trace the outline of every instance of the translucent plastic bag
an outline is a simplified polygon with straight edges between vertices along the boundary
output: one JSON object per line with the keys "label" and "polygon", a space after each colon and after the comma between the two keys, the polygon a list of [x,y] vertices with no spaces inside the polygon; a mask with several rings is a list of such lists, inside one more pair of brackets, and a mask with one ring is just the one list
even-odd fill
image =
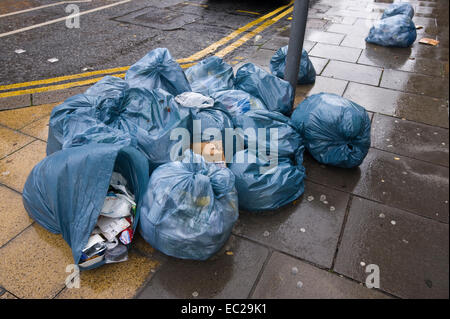
{"label": "translucent plastic bag", "polygon": [[414,10],[410,3],[392,3],[389,7],[385,9],[381,18],[382,19],[393,16],[401,14],[406,15],[410,18],[412,19],[414,16]]}
{"label": "translucent plastic bag", "polygon": [[248,93],[241,90],[227,90],[225,91],[221,91],[213,94],[212,97],[215,101],[214,106],[221,109],[226,110],[231,116],[233,118],[237,117],[251,110],[262,109],[266,109],[265,105],[257,98],[252,96]]}
{"label": "translucent plastic bag", "polygon": [[391,16],[375,22],[365,40],[370,43],[388,47],[408,47],[413,44],[417,37],[416,28],[412,20],[406,15],[399,15]]}

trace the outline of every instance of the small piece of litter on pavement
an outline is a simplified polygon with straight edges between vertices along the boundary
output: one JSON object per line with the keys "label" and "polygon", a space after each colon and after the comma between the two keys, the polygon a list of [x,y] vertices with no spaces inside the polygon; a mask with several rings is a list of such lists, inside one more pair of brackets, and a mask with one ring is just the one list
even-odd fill
{"label": "small piece of litter on pavement", "polygon": [[400,158],[398,157],[394,157],[394,160],[400,160]]}
{"label": "small piece of litter on pavement", "polygon": [[198,292],[194,291],[192,294],[193,297],[198,297],[199,293],[198,295]]}
{"label": "small piece of litter on pavement", "polygon": [[387,145],[388,149],[389,148],[393,147],[393,145]]}
{"label": "small piece of litter on pavement", "polygon": [[227,251],[226,254],[227,255],[232,256],[235,254],[231,251]]}
{"label": "small piece of litter on pavement", "polygon": [[311,202],[312,200],[313,202],[314,198],[313,196],[309,196],[308,195],[307,200]]}
{"label": "small piece of litter on pavement", "polygon": [[423,26],[421,25],[417,25],[416,28],[417,30],[422,29],[423,29]]}
{"label": "small piece of litter on pavement", "polygon": [[89,70],[93,70],[93,68],[89,67],[86,67],[82,68],[82,71],[85,72]]}
{"label": "small piece of litter on pavement", "polygon": [[444,142],[440,143],[444,146],[446,145]]}
{"label": "small piece of litter on pavement", "polygon": [[325,200],[324,202],[323,200],[323,204],[327,205],[328,203],[329,202]]}
{"label": "small piece of litter on pavement", "polygon": [[408,173],[405,171],[402,172],[403,175],[407,175]]}
{"label": "small piece of litter on pavement", "polygon": [[300,228],[301,233],[302,232],[306,232],[306,229],[304,228]]}
{"label": "small piece of litter on pavement", "polygon": [[385,214],[381,213],[379,215],[380,218],[385,218]]}
{"label": "small piece of litter on pavement", "polygon": [[10,174],[10,172],[9,171],[5,171],[1,173],[2,176],[6,176]]}
{"label": "small piece of litter on pavement", "polygon": [[298,281],[297,284],[297,288],[302,288],[303,287],[303,283],[300,281]]}
{"label": "small piece of litter on pavement", "polygon": [[381,179],[381,182],[384,183],[386,181],[383,179]]}
{"label": "small piece of litter on pavement", "polygon": [[391,220],[391,223],[392,225],[396,225],[396,221],[395,220]]}
{"label": "small piece of litter on pavement", "polygon": [[401,240],[406,244],[410,243],[407,241],[409,240],[404,239]]}
{"label": "small piece of litter on pavement", "polygon": [[268,237],[270,234],[270,232],[268,231],[264,231],[263,235],[264,237]]}
{"label": "small piece of litter on pavement", "polygon": [[439,41],[434,39],[428,38],[423,38],[419,40],[419,43],[429,45],[435,46],[440,43],[439,42]]}
{"label": "small piece of litter on pavement", "polygon": [[56,58],[51,58],[47,60],[48,62],[53,63],[57,62],[60,60]]}
{"label": "small piece of litter on pavement", "polygon": [[298,272],[298,268],[296,267],[292,267],[291,272],[293,275],[297,274]]}
{"label": "small piece of litter on pavement", "polygon": [[21,54],[26,52],[27,51],[22,49],[18,49],[14,51],[16,54]]}
{"label": "small piece of litter on pavement", "polygon": [[262,38],[262,36],[260,35],[256,35],[254,39],[254,41],[255,43],[260,41]]}
{"label": "small piece of litter on pavement", "polygon": [[366,263],[362,261],[361,260],[360,265],[364,267],[366,264]]}
{"label": "small piece of litter on pavement", "polygon": [[335,211],[335,207],[334,206],[330,206],[330,211]]}
{"label": "small piece of litter on pavement", "polygon": [[322,202],[326,200],[326,195],[321,195],[320,197],[320,201],[322,201]]}

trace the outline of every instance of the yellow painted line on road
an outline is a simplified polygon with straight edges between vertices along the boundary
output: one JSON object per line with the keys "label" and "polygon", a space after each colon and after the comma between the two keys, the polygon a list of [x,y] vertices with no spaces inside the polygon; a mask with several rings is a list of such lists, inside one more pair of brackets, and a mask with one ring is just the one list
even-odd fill
{"label": "yellow painted line on road", "polygon": [[195,6],[207,8],[208,6],[209,5],[200,4],[189,2],[183,2],[183,4]]}
{"label": "yellow painted line on road", "polygon": [[246,13],[256,15],[260,15],[261,13],[249,11],[243,10],[235,10],[238,12],[242,13]]}
{"label": "yellow painted line on road", "polygon": [[251,22],[244,26],[239,28],[220,40],[210,45],[206,48],[190,56],[190,57],[178,60],[179,63],[185,63],[190,62],[201,59],[207,55],[212,53],[216,51],[219,47],[227,43],[249,29],[258,24],[266,20],[281,11],[282,11],[292,5],[294,1],[291,1],[290,3],[275,10]]}
{"label": "yellow painted line on road", "polygon": [[283,12],[279,15],[265,22],[253,30],[243,36],[236,41],[226,47],[215,54],[217,56],[221,58],[222,58],[252,38],[256,35],[264,30],[284,17],[289,14],[293,12],[293,7],[292,7],[287,10]]}

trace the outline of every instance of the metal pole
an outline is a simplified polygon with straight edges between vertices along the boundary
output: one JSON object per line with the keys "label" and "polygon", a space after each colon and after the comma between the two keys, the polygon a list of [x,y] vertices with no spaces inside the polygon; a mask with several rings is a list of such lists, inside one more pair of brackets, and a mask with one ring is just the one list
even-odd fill
{"label": "metal pole", "polygon": [[296,0],[294,4],[293,17],[290,33],[289,44],[286,65],[285,76],[285,80],[289,82],[292,86],[295,94],[299,70],[301,55],[303,49],[303,45],[306,27],[309,3],[309,0]]}

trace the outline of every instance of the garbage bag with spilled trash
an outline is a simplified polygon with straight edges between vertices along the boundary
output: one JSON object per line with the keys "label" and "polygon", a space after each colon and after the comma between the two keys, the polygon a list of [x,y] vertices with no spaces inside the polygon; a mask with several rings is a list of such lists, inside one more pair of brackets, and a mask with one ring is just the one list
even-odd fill
{"label": "garbage bag with spilled trash", "polygon": [[[315,82],[316,76],[316,72],[312,63],[309,58],[307,51],[303,49],[300,62],[300,66],[297,83],[300,84],[311,84]],[[284,46],[276,51],[270,61],[270,65],[271,73],[279,78],[284,79],[285,75],[286,61],[288,49],[288,46]]]}
{"label": "garbage bag with spilled trash", "polygon": [[191,91],[191,88],[185,74],[180,66],[172,57],[167,48],[158,48],[151,51],[140,60],[130,67],[126,74],[125,79],[131,87],[137,87],[149,89],[149,90],[158,88],[166,91],[173,95],[177,95],[187,91]]}
{"label": "garbage bag with spilled trash", "polygon": [[209,96],[216,92],[232,89],[234,84],[234,76],[232,67],[220,58],[215,56],[212,56],[201,61],[187,69],[185,73],[193,92],[199,93],[203,95]]}
{"label": "garbage bag with spilled trash", "polygon": [[392,3],[385,9],[381,18],[382,19],[393,16],[398,15],[405,15],[412,19],[414,16],[414,10],[411,4],[407,3]]}
{"label": "garbage bag with spilled trash", "polygon": [[242,90],[257,98],[262,101],[268,110],[279,112],[283,114],[288,114],[291,112],[291,108],[294,98],[293,89],[289,83],[271,74],[251,63],[246,63],[237,70],[235,78],[235,89]]}
{"label": "garbage bag with spilled trash", "polygon": [[416,39],[417,35],[415,24],[407,15],[399,14],[376,21],[370,30],[368,35],[365,40],[367,42],[388,47],[408,47],[412,45]]}
{"label": "garbage bag with spilled trash", "polygon": [[227,90],[214,93],[211,97],[214,99],[214,107],[222,109],[228,112],[233,119],[251,110],[260,109],[267,109],[265,105],[257,98],[244,91],[240,90]]}
{"label": "garbage bag with spilled trash", "polygon": [[228,168],[206,162],[203,157],[187,150],[182,161],[176,161],[159,166],[152,174],[144,198],[140,221],[140,232],[144,239],[153,247],[168,255],[184,259],[206,260],[217,252],[223,245],[231,234],[231,230],[238,217],[238,199],[235,187],[234,175]]}
{"label": "garbage bag with spilled trash", "polygon": [[239,197],[245,200],[239,201],[240,208],[249,211],[258,211],[273,210],[283,206],[298,198],[304,191],[304,184],[305,170],[303,166],[303,154],[304,148],[302,138],[291,124],[290,119],[280,113],[263,110],[250,111],[238,118],[234,119],[237,130],[238,145],[241,145],[230,162],[228,158],[230,170],[234,173],[236,180],[236,187]]}
{"label": "garbage bag with spilled trash", "polygon": [[366,110],[361,106],[336,94],[324,93],[318,93],[307,98],[296,107],[291,117],[292,123],[304,139],[305,147],[309,152],[318,162],[339,167],[349,168],[359,166],[362,162],[367,154],[371,144],[370,135],[371,126],[370,119]]}
{"label": "garbage bag with spilled trash", "polygon": [[84,269],[94,268],[104,264],[127,260],[128,249],[139,221],[142,200],[149,178],[149,168],[148,161],[142,153],[129,146],[98,144],[96,143],[58,151],[47,157],[35,166],[28,177],[23,190],[23,200],[24,206],[31,218],[46,229],[57,234],[61,234],[72,250],[74,262]]}

